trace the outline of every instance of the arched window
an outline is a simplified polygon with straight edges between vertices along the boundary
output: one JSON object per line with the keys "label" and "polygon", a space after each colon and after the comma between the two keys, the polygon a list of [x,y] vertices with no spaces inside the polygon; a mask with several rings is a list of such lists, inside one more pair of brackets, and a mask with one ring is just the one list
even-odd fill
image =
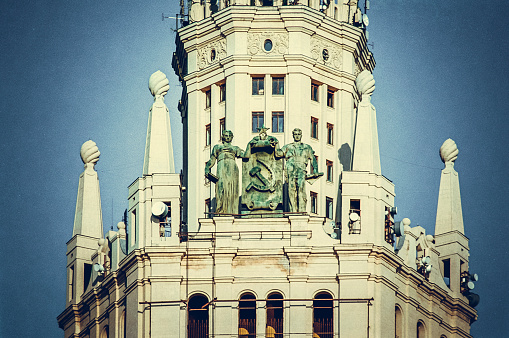
{"label": "arched window", "polygon": [[105,326],[102,331],[100,337],[103,338],[109,338],[109,327],[107,326]]}
{"label": "arched window", "polygon": [[279,293],[273,293],[268,296],[266,303],[266,338],[283,338],[283,296]]}
{"label": "arched window", "polygon": [[319,336],[321,338],[333,338],[334,334],[333,325],[333,303],[331,293],[323,292],[318,294],[314,297],[313,304],[313,337]]}
{"label": "arched window", "polygon": [[240,297],[239,304],[239,321],[238,323],[239,337],[246,338],[256,338],[256,297],[251,293],[245,293]]}
{"label": "arched window", "polygon": [[399,306],[396,306],[395,309],[395,338],[403,338],[403,318],[401,308],[400,310]]}
{"label": "arched window", "polygon": [[209,308],[209,303],[207,297],[201,294],[196,294],[191,296],[188,303],[188,338],[204,338],[208,337],[209,333],[209,325],[208,320],[209,316],[208,312]]}
{"label": "arched window", "polygon": [[120,317],[119,322],[119,337],[124,338],[126,337],[126,315],[125,311],[123,311]]}
{"label": "arched window", "polygon": [[426,336],[426,332],[424,324],[420,321],[417,324],[417,338],[425,338]]}

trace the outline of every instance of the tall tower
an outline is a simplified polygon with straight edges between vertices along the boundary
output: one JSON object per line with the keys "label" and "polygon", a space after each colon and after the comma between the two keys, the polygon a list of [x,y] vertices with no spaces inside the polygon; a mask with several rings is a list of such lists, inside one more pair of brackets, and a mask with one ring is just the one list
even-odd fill
{"label": "tall tower", "polygon": [[325,178],[309,186],[308,209],[313,213],[340,222],[340,199],[338,193],[342,171],[351,169],[357,108],[359,97],[355,83],[356,76],[364,69],[371,73],[376,63],[367,47],[366,32],[359,18],[357,2],[344,0],[320,7],[320,1],[236,1],[234,5],[226,7],[227,2],[219,0],[214,7],[212,2],[193,2],[189,16],[189,25],[180,29],[177,39],[177,50],[173,57],[173,66],[183,85],[180,107],[184,126],[184,153],[194,156],[184,156],[184,184],[187,188],[186,201],[190,231],[196,231],[196,219],[204,216],[204,212],[214,208],[214,189],[202,174],[214,143],[219,143],[222,130],[228,129],[234,132],[233,143],[242,148],[257,134],[257,127],[264,125],[269,128],[268,133],[278,139],[281,145],[293,142],[292,131],[296,127],[303,130],[302,141],[312,146],[318,159],[319,170],[326,173]]}
{"label": "tall tower", "polygon": [[[446,166],[442,175],[435,237],[419,226],[411,227],[410,218],[395,223],[394,184],[381,173],[375,106],[371,99],[376,85],[372,73],[376,62],[367,47],[366,17],[355,0],[322,1],[314,0],[193,0],[188,3],[188,19],[178,31],[172,65],[182,84],[182,97],[178,104],[184,127],[184,175],[174,173],[171,131],[164,96],[169,89],[167,77],[158,71],[150,77],[149,88],[155,99],[149,114],[143,175],[129,186],[127,227],[121,223],[103,239],[99,231],[81,250],[82,263],[95,265],[93,283],[57,318],[67,337],[170,337],[189,338],[228,337],[416,337],[470,337],[470,324],[477,319],[475,296],[464,289],[472,279],[467,270],[468,241],[464,235],[457,174],[452,167],[456,152],[448,142],[441,154]],[[97,212],[89,212],[90,219],[96,223]],[[307,162],[319,164],[312,172]],[[78,279],[86,276],[80,269]]]}

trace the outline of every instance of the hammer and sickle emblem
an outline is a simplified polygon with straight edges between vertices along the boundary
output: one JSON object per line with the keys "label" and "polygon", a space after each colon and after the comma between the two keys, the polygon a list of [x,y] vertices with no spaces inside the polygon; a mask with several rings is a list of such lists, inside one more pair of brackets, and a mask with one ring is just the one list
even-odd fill
{"label": "hammer and sickle emblem", "polygon": [[[250,182],[248,186],[246,187],[246,191],[251,191],[249,190],[254,189],[260,191],[267,191],[274,192],[275,190],[274,186],[270,184],[270,183],[267,178],[263,176],[261,172],[262,168],[259,166],[254,166],[249,172],[250,176],[254,178],[258,178],[263,184],[263,185],[253,182]],[[268,166],[266,164],[259,160],[256,161],[269,171],[270,175],[272,172]]]}

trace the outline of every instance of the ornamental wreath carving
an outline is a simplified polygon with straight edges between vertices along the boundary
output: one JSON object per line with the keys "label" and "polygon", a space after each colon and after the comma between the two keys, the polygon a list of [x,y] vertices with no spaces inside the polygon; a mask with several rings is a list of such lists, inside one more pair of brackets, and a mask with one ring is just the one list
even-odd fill
{"label": "ornamental wreath carving", "polygon": [[311,57],[317,61],[323,63],[328,66],[336,69],[341,70],[342,66],[342,48],[338,45],[334,43],[330,42],[325,39],[314,36],[311,39]]}
{"label": "ornamental wreath carving", "polygon": [[247,40],[248,38],[248,54],[254,55],[259,54],[286,54],[288,51],[288,46],[289,42],[288,33],[284,32],[279,33],[269,32],[261,32],[259,33],[248,33]]}
{"label": "ornamental wreath carving", "polygon": [[226,39],[222,38],[224,39],[217,40],[209,43],[199,48],[198,49],[198,68],[201,69],[205,68],[210,65],[218,62],[226,57]]}

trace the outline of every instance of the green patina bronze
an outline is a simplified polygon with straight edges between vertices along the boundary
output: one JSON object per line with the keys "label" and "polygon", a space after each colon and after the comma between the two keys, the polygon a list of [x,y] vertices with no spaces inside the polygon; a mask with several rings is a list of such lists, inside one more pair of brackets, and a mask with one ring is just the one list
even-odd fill
{"label": "green patina bronze", "polygon": [[275,137],[266,135],[267,127],[258,128],[260,134],[254,137],[248,144],[245,152],[243,156],[242,177],[242,204],[251,212],[268,212],[275,211],[280,205],[282,208],[283,194],[283,159],[284,155],[279,147],[279,142]]}
{"label": "green patina bronze", "polygon": [[[222,132],[222,144],[218,144],[213,147],[210,159],[205,166],[205,176],[210,180],[216,184],[215,190],[216,202],[216,213],[233,214],[237,214],[239,210],[238,207],[238,199],[239,193],[238,189],[239,183],[239,170],[234,159],[242,157],[243,151],[242,149],[231,144],[233,138],[233,134],[229,129]],[[218,165],[216,170],[217,176],[212,174],[210,169],[213,167],[217,160]]]}
{"label": "green patina bronze", "polygon": [[[286,145],[282,148],[286,161],[286,175],[288,186],[289,212],[305,212],[306,210],[307,196],[305,186],[305,181],[311,184],[324,174],[318,171],[318,165],[312,147],[309,145],[301,142],[302,134],[302,130],[296,127],[293,131],[294,142]],[[307,170],[306,168],[309,161],[311,161],[311,174],[307,175]]]}

